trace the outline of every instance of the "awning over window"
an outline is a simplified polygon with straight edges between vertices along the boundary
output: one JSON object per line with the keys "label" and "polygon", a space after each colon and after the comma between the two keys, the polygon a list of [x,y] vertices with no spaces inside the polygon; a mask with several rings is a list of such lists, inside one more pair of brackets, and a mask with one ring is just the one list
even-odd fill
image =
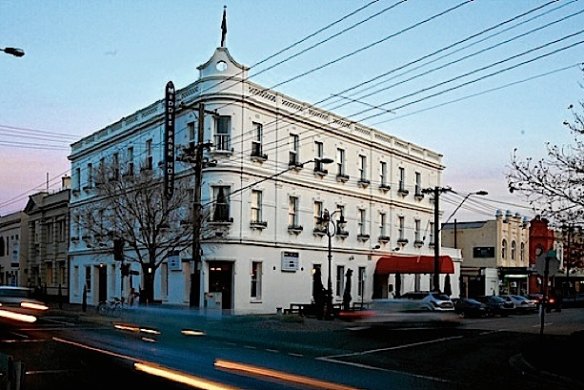
{"label": "awning over window", "polygon": [[[376,265],[375,273],[380,274],[411,273],[434,273],[434,256],[410,256],[391,255],[380,257]],[[439,256],[439,267],[440,273],[446,273],[450,274],[454,273],[454,265],[450,256]]]}

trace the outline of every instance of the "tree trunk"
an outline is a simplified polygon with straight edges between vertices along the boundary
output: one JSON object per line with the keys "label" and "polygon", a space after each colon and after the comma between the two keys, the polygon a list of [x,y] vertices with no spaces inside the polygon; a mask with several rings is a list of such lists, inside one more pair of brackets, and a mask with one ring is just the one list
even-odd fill
{"label": "tree trunk", "polygon": [[154,282],[155,270],[153,265],[149,264],[144,264],[143,267],[144,285],[142,290],[140,293],[140,299],[141,303],[151,304],[154,300]]}

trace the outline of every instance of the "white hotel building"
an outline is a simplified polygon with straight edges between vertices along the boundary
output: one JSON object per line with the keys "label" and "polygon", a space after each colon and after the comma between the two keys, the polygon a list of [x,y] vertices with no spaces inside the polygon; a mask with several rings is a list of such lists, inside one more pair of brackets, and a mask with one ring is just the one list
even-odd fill
{"label": "white hotel building", "polygon": [[[321,267],[324,287],[331,276],[334,303],[342,302],[347,270],[352,270],[351,296],[354,303],[413,290],[430,290],[434,262],[434,206],[431,194],[422,194],[422,189],[441,186],[442,155],[260,86],[249,81],[246,67],[237,63],[225,47],[218,47],[208,62],[199,67],[199,80],[175,92],[177,104],[175,135],[177,150],[202,141],[214,144],[205,153],[206,164],[202,172],[202,206],[211,208],[202,222],[201,306],[228,309],[235,313],[272,313],[293,303],[310,303],[312,299],[312,276],[314,267]],[[140,266],[132,264],[133,274],[122,283],[119,262],[114,261],[112,251],[86,247],[74,217],[76,208],[93,201],[91,166],[96,167],[101,159],[119,158],[122,172],[145,162],[162,173],[165,107],[162,99],[74,143],[69,157],[72,165],[71,234],[76,239],[70,242],[70,302],[81,304],[85,285],[87,304],[94,305],[102,299],[126,294],[131,284],[136,290],[141,284]],[[193,268],[192,252],[188,249],[181,253],[180,263],[164,264],[156,271],[154,297],[163,304],[188,306]],[[444,262],[440,277],[442,287],[450,273],[453,296],[458,296],[460,251],[441,247]],[[340,208],[347,222],[343,231],[330,230],[332,262],[328,262],[328,231],[318,228],[317,219],[326,208],[332,213]],[[197,108],[198,102],[204,102],[206,111],[216,112],[204,116],[204,140],[197,140]],[[176,176],[193,175],[192,165],[178,161],[175,165]],[[335,162],[325,165],[321,160],[329,157]],[[165,80],[161,80],[161,96],[164,89]],[[335,212],[334,221],[340,217],[341,212]]]}

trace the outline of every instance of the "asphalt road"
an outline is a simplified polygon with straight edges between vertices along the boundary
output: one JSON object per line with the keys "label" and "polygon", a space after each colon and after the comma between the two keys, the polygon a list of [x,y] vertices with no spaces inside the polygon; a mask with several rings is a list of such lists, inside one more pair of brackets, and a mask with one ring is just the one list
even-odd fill
{"label": "asphalt road", "polygon": [[[204,315],[190,311],[152,310],[125,312],[122,318],[99,317],[92,312],[82,313],[77,310],[54,311],[47,318],[32,326],[0,329],[0,352],[24,363],[26,389],[100,388],[119,385],[127,380],[137,385],[151,385],[157,381],[164,388],[185,388],[132,370],[134,361],[151,361],[241,388],[290,388],[290,384],[217,369],[213,364],[218,360],[241,362],[300,376],[358,388],[375,389],[401,388],[453,389],[511,388],[520,390],[538,388],[571,389],[582,387],[577,375],[571,375],[564,358],[570,347],[576,348],[570,335],[584,328],[584,309],[565,309],[560,313],[547,313],[542,336],[540,319],[537,314],[511,316],[507,318],[465,319],[453,326],[413,326],[418,324],[370,327],[366,324],[275,316],[238,316]],[[161,331],[158,336],[113,328],[113,323],[138,324]],[[205,337],[186,337],[179,332],[185,329],[200,330]],[[568,371],[566,375],[557,375],[558,370],[545,372],[552,362]]]}

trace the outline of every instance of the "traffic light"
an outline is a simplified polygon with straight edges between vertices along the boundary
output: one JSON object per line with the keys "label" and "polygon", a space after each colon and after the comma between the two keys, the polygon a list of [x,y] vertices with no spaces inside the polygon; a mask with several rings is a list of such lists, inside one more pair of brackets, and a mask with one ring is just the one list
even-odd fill
{"label": "traffic light", "polygon": [[114,239],[113,244],[113,250],[114,260],[123,260],[124,258],[124,240],[122,239]]}
{"label": "traffic light", "polygon": [[124,276],[129,276],[130,272],[130,264],[126,263],[128,264],[122,264],[121,267],[121,275]]}

